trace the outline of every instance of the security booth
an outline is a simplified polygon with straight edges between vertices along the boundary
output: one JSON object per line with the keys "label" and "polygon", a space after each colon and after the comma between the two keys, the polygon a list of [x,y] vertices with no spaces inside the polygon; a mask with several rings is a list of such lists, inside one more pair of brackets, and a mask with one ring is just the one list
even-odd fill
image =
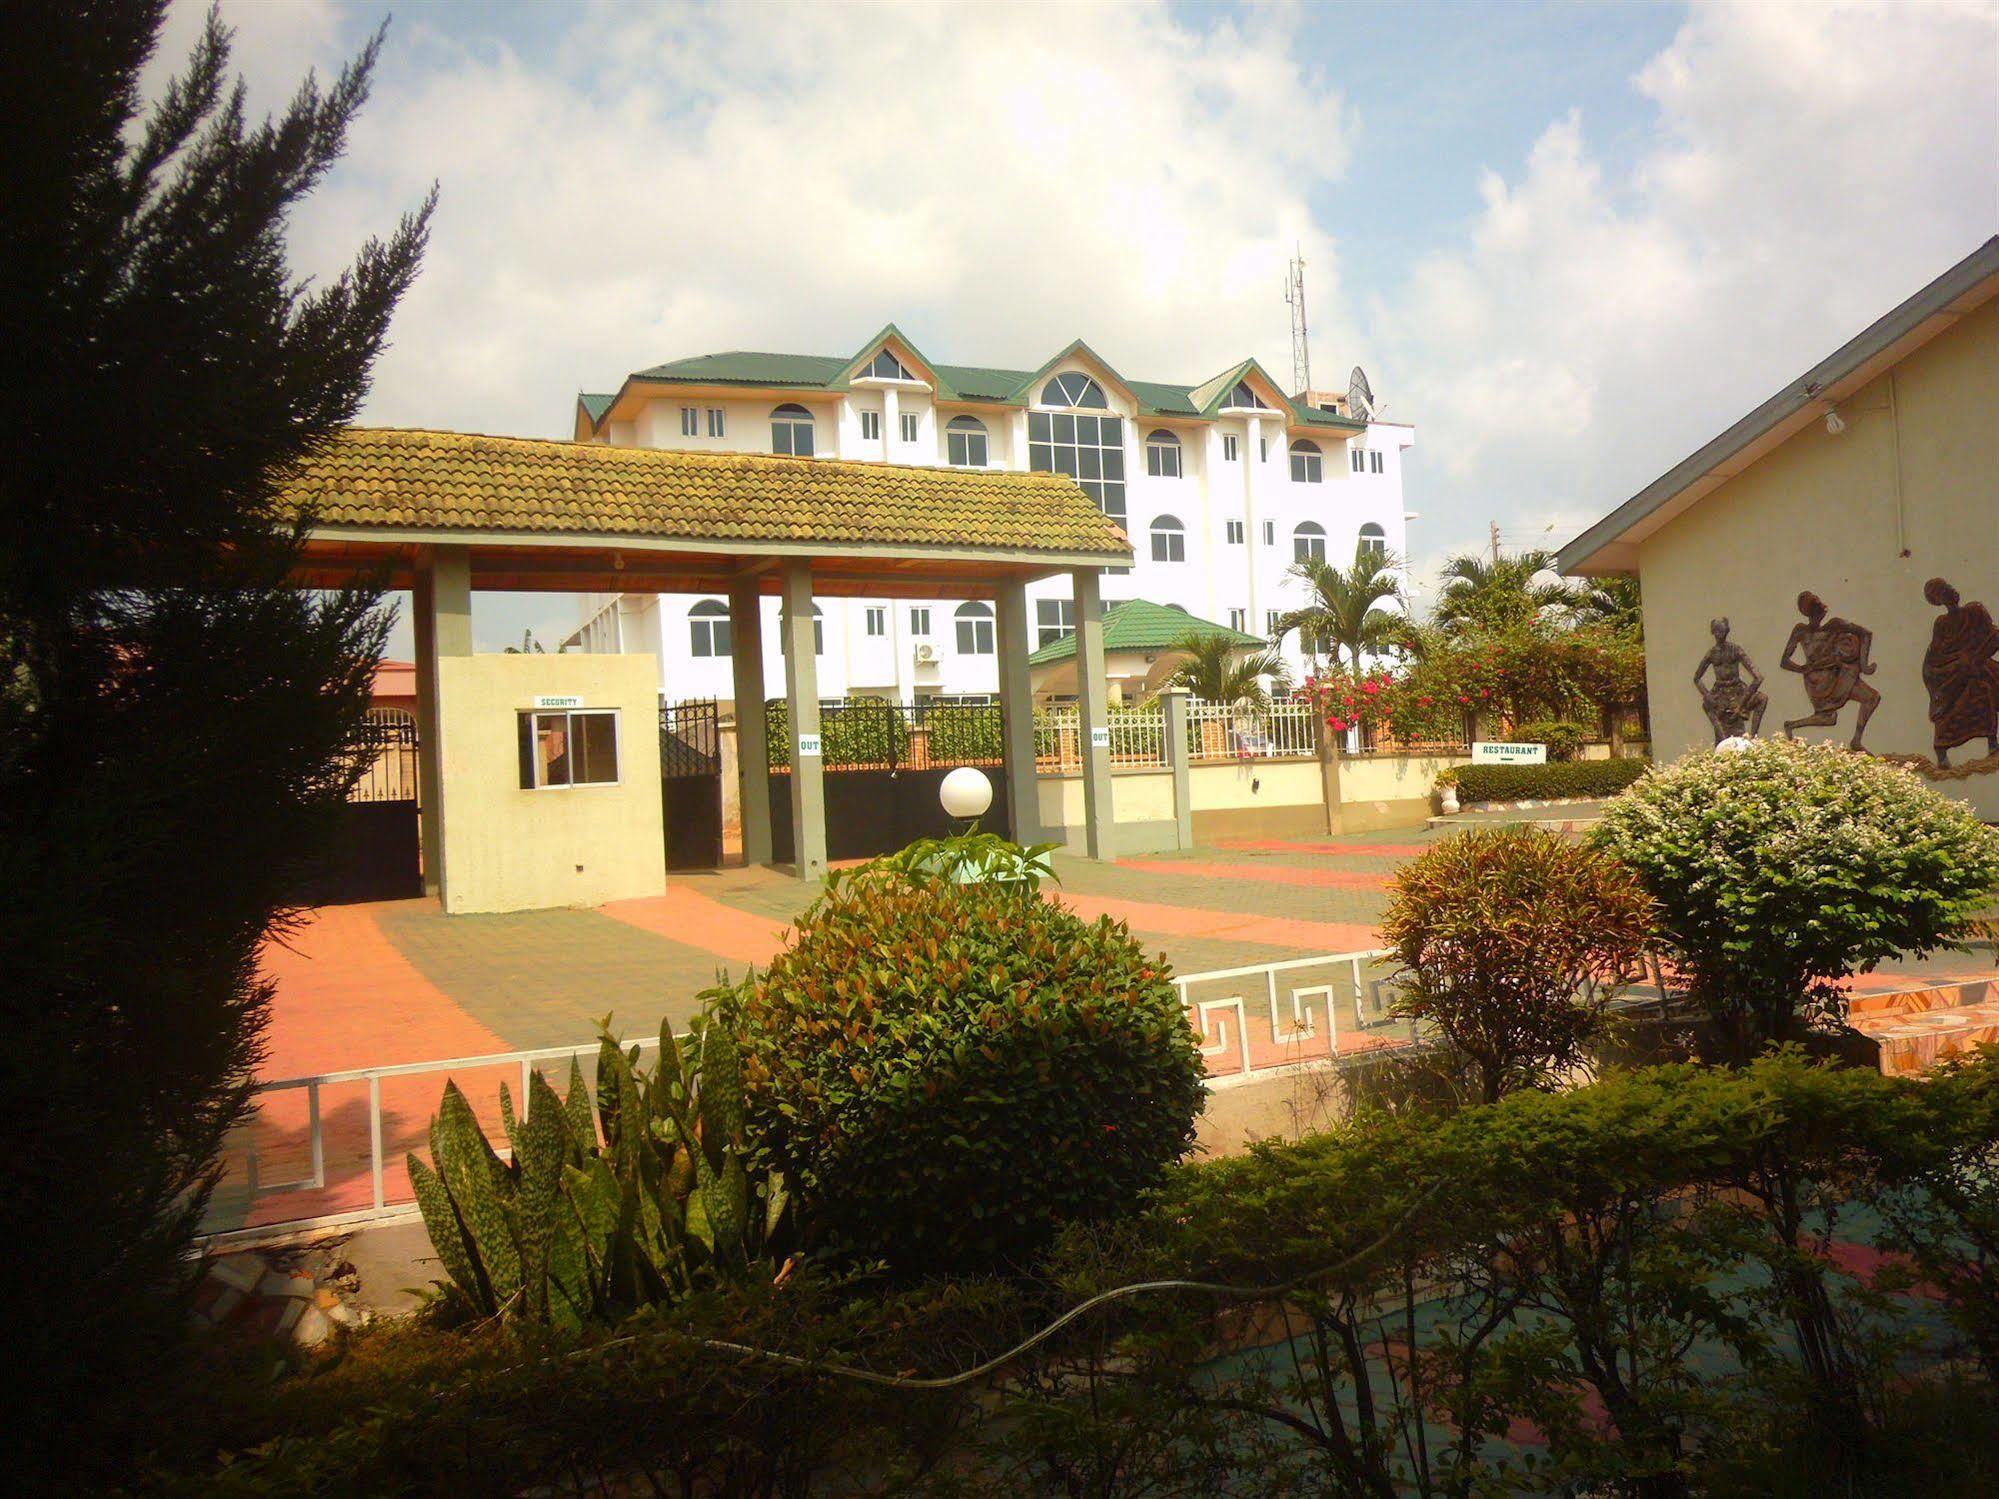
{"label": "security booth", "polygon": [[[328,443],[290,484],[288,499],[313,516],[297,581],[320,588],[366,579],[411,590],[416,653],[419,820],[424,885],[450,914],[586,904],[658,894],[664,889],[658,661],[648,654],[475,655],[470,602],[473,591],[708,592],[727,595],[737,703],[764,701],[761,597],[782,599],[784,742],[792,869],[802,880],[822,877],[828,856],[822,723],[811,634],[815,596],[988,600],[996,611],[1006,789],[1018,838],[1037,836],[1027,583],[1066,572],[1074,579],[1079,708],[1086,742],[1084,852],[1112,857],[1110,775],[1107,724],[1098,582],[1103,569],[1130,565],[1129,541],[1069,477],[976,469],[932,469],[778,456],[678,452],[416,430],[353,429]],[[737,758],[744,853],[750,863],[773,862],[770,761],[763,714],[739,713]]]}

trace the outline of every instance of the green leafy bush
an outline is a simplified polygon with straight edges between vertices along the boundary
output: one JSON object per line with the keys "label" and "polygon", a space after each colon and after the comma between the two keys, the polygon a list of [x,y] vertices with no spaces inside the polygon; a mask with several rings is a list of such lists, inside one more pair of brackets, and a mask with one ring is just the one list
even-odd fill
{"label": "green leafy bush", "polygon": [[1004,723],[997,707],[980,705],[941,704],[929,706],[922,717],[927,728],[929,761],[934,764],[998,763],[1004,758]]}
{"label": "green leafy bush", "polygon": [[1634,758],[1602,760],[1585,760],[1539,765],[1465,765],[1454,768],[1462,802],[1531,800],[1614,796],[1642,778],[1651,767],[1648,761]]}
{"label": "green leafy bush", "polygon": [[1520,723],[1506,736],[1509,743],[1546,744],[1550,763],[1573,762],[1583,745],[1595,737],[1595,731],[1588,725],[1566,720],[1542,720]]}
{"label": "green leafy bush", "polygon": [[[840,703],[821,705],[822,764],[827,768],[907,764],[910,733],[909,720],[897,704],[874,697],[851,697]],[[767,759],[772,770],[789,768],[791,759],[788,701],[779,697],[766,702]]]}
{"label": "green leafy bush", "polygon": [[1502,828],[1462,832],[1439,843],[1398,871],[1380,931],[1403,965],[1396,1012],[1434,1027],[1448,1045],[1477,1067],[1483,1100],[1490,1103],[1515,1087],[1547,1084],[1582,1061],[1615,995],[1651,941],[1652,902],[1632,874],[1609,856],[1535,828]]}
{"label": "green leafy bush", "polygon": [[1937,794],[1908,772],[1843,749],[1777,740],[1758,742],[1738,752],[1692,754],[1646,779],[1607,808],[1593,838],[1634,870],[1660,906],[1662,933],[1693,996],[1720,1021],[1729,1053],[1740,1058],[1766,1041],[1796,1036],[1814,1022],[1844,1017],[1843,980],[1899,952],[1919,954],[1951,945],[1999,886],[1999,834],[1985,827],[1965,804]]}
{"label": "green leafy bush", "polygon": [[1189,1144],[1204,1092],[1196,1043],[1163,960],[1148,956],[1121,923],[1086,923],[1017,882],[960,883],[938,868],[874,864],[838,878],[800,920],[790,946],[730,996],[731,1021],[740,1037],[750,1128],[796,1190],[808,1239],[856,1261],[880,1260],[908,1275],[1023,1266],[1063,1222],[1121,1214]]}
{"label": "green leafy bush", "polygon": [[659,1057],[650,1072],[638,1068],[639,1047],[626,1052],[606,1033],[600,1049],[596,1110],[574,1059],[566,1102],[535,1072],[530,1074],[526,1118],[516,1118],[505,1083],[499,1097],[513,1158],[501,1161],[455,1083],[448,1083],[430,1135],[431,1165],[409,1154],[408,1172],[431,1242],[458,1295],[474,1313],[574,1329],[589,1319],[613,1319],[638,1307],[678,1301],[714,1277],[770,1276],[767,1247],[784,1218],[788,1197],[782,1177],[773,1173],[753,1186],[748,1173],[739,1059],[729,1031],[698,1018],[685,1048],[662,1026]]}

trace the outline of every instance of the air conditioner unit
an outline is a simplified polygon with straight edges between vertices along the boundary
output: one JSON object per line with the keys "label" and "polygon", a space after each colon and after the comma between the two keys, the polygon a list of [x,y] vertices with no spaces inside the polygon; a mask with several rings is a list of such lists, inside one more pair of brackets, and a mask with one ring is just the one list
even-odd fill
{"label": "air conditioner unit", "polygon": [[934,662],[936,658],[936,648],[930,643],[917,643],[914,648],[914,661],[919,664],[926,664]]}

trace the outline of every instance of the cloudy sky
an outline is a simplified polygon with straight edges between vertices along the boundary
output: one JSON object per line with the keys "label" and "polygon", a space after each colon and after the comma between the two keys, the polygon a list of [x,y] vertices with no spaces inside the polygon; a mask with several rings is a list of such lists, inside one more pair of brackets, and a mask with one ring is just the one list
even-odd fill
{"label": "cloudy sky", "polygon": [[[343,166],[294,224],[298,267],[327,273],[437,181],[443,192],[427,269],[399,314],[365,419],[381,423],[567,437],[577,389],[613,389],[628,370],[697,352],[741,348],[844,354],[889,319],[946,362],[1032,367],[1077,335],[1136,377],[1197,382],[1247,354],[1289,371],[1284,263],[1297,247],[1306,258],[1315,384],[1336,386],[1363,364],[1391,417],[1417,428],[1405,486],[1417,569],[1482,542],[1492,520],[1511,544],[1564,541],[1999,229],[1999,0],[1815,0],[1802,4],[1188,4],[1182,3],[501,5],[222,0],[256,104],[275,108],[307,67],[327,72],[394,11],[378,85]],[[575,624],[567,599],[481,599],[479,645],[494,648],[529,624],[551,641]],[[202,5],[178,10],[159,66],[183,56]]]}

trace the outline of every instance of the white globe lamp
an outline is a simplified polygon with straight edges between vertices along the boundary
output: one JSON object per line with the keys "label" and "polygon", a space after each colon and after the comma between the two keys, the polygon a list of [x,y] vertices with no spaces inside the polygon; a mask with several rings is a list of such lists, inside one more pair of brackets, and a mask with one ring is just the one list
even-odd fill
{"label": "white globe lamp", "polygon": [[941,806],[949,818],[970,823],[976,820],[990,808],[993,794],[991,783],[985,773],[974,767],[965,766],[954,769],[943,779],[939,792]]}

